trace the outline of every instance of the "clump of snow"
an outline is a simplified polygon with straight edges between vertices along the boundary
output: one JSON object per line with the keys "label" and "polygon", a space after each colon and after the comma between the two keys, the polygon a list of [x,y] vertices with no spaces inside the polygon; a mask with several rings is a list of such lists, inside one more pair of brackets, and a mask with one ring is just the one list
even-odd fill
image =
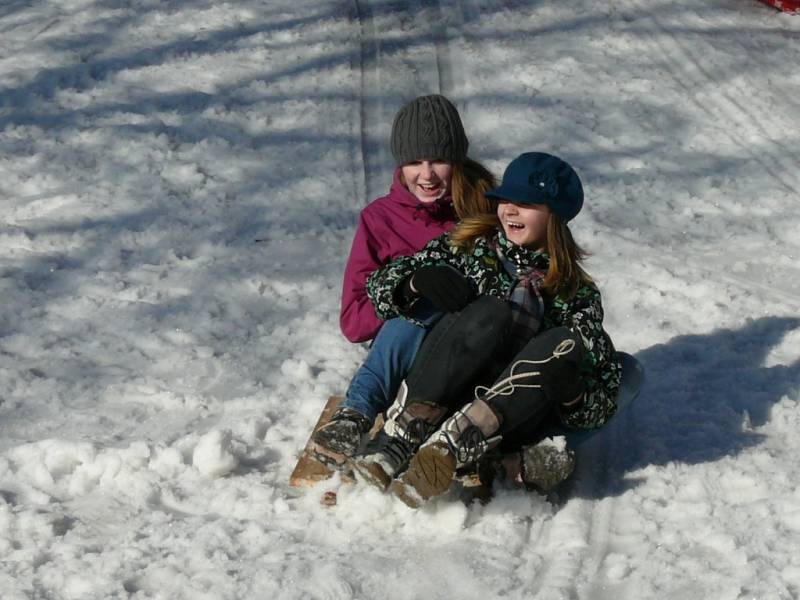
{"label": "clump of snow", "polygon": [[567,446],[567,442],[565,436],[554,436],[550,437],[547,437],[538,442],[539,446],[551,448],[557,451],[562,452],[566,450]]}
{"label": "clump of snow", "polygon": [[192,463],[202,474],[212,477],[219,477],[228,474],[238,466],[238,462],[232,451],[231,442],[231,435],[229,431],[214,430],[209,432],[200,438],[192,454]]}

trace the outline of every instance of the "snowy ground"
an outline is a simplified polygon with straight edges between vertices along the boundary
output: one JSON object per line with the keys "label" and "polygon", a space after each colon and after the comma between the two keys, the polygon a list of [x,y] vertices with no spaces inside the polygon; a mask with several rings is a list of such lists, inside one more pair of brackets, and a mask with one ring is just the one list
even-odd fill
{"label": "snowy ground", "polygon": [[[800,597],[800,235],[800,20],[750,0],[524,2],[520,0],[237,1],[183,0],[3,0],[0,17],[0,598],[16,599],[486,598],[686,600],[785,599]],[[338,334],[338,288],[358,209],[388,186],[388,129],[393,111],[414,95],[439,91],[453,97],[462,112],[475,156],[497,171],[522,150],[544,150],[563,155],[582,173],[589,202],[572,230],[593,253],[589,266],[604,291],[608,328],[619,348],[637,354],[649,376],[639,401],[604,433],[582,447],[573,491],[557,506],[538,496],[505,489],[486,508],[445,498],[417,512],[362,486],[341,488],[336,508],[320,507],[320,495],[337,481],[303,493],[288,487],[288,475],[326,397],[343,391],[365,351]]]}

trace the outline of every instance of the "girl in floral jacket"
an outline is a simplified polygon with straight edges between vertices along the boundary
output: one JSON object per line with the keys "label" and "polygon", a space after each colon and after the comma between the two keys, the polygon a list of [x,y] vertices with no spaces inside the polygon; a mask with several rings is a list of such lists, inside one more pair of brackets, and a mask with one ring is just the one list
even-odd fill
{"label": "girl in floral jacket", "polygon": [[[415,255],[397,259],[376,271],[368,280],[368,292],[380,319],[412,314],[415,304],[424,299],[450,311],[428,335],[379,436],[352,465],[371,482],[394,491],[412,507],[447,490],[457,469],[478,463],[489,451],[500,447],[505,451],[538,441],[553,424],[589,429],[601,427],[615,412],[621,369],[615,349],[602,324],[603,314],[600,291],[580,265],[584,254],[574,241],[566,223],[578,214],[583,204],[583,189],[575,171],[565,161],[545,153],[523,153],[506,170],[501,185],[485,195],[497,202],[496,214],[466,219],[452,232],[436,238]],[[475,399],[463,404],[472,387]],[[474,387],[476,381],[492,385]]]}

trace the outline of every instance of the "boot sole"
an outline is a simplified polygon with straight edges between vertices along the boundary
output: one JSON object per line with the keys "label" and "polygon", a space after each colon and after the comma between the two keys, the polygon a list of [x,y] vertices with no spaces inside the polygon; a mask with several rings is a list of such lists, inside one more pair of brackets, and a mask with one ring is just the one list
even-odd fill
{"label": "boot sole", "polygon": [[400,499],[412,508],[416,508],[429,499],[443,494],[450,488],[456,469],[456,461],[454,456],[447,450],[436,444],[431,444],[420,449],[412,459],[407,470],[390,488]]}
{"label": "boot sole", "polygon": [[382,467],[376,463],[371,462],[367,463],[362,463],[351,459],[348,463],[352,470],[358,473],[364,481],[384,492],[388,489],[393,479],[386,473]]}
{"label": "boot sole", "polygon": [[426,501],[426,499],[420,496],[412,486],[405,483],[400,479],[398,479],[393,481],[389,488],[389,492],[395,496],[405,504],[411,508],[416,509],[422,506]]}
{"label": "boot sole", "polygon": [[312,450],[315,457],[321,462],[327,466],[338,469],[344,467],[348,457],[345,454],[334,451],[318,443],[314,443]]}

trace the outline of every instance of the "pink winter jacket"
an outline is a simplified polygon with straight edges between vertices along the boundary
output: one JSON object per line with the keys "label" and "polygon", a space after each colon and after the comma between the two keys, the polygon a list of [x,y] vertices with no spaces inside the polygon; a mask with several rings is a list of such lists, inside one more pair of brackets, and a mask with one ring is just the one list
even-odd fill
{"label": "pink winter jacket", "polygon": [[377,199],[366,206],[361,212],[344,274],[340,320],[341,330],[348,340],[355,343],[369,340],[375,337],[383,322],[376,315],[366,293],[366,279],[376,269],[400,256],[411,255],[423,248],[430,240],[451,229],[455,225],[456,218],[450,197],[428,204],[420,202],[400,181],[400,169],[397,169],[388,195]]}

